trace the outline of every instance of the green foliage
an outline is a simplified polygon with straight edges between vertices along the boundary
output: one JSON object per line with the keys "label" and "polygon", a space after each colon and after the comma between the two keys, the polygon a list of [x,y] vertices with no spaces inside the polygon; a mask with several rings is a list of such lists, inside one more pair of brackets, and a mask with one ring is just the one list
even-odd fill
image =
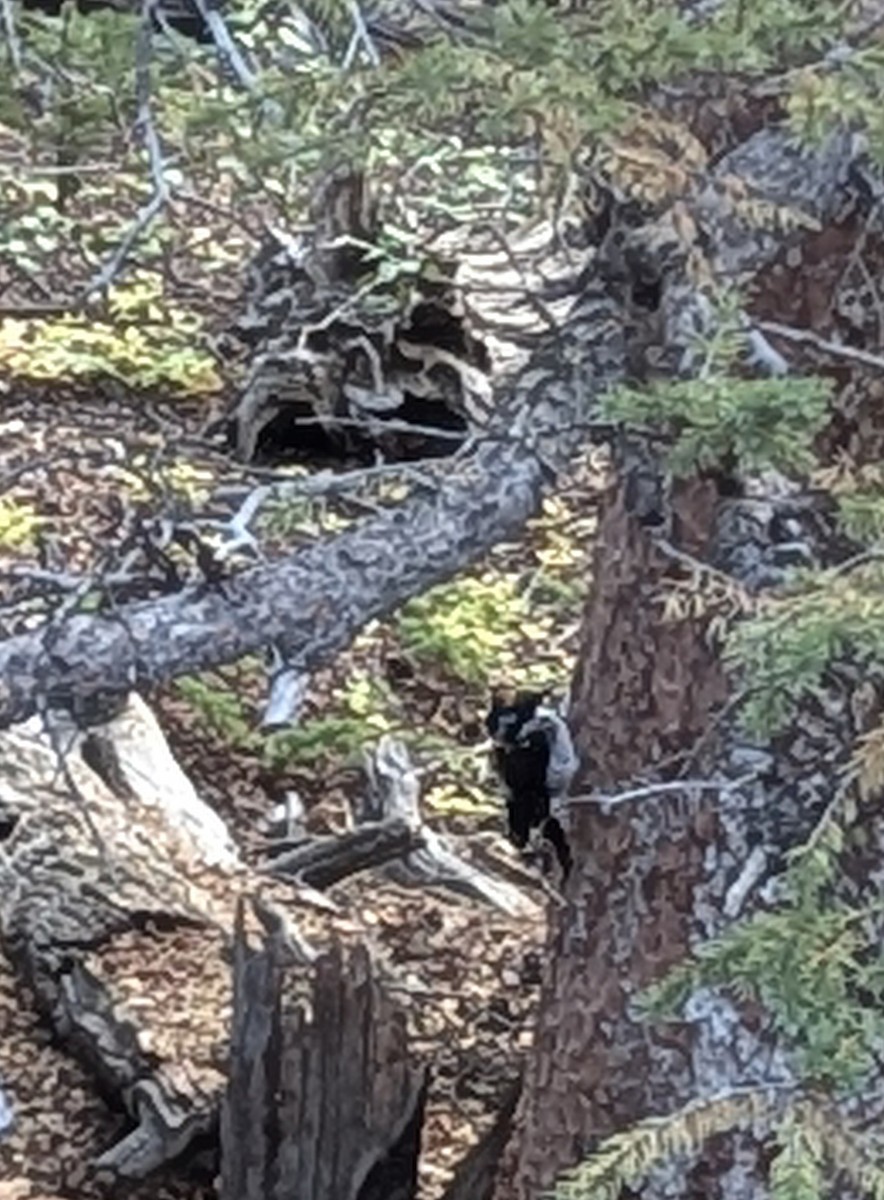
{"label": "green foliage", "polygon": [[32,546],[35,535],[41,523],[41,519],[31,505],[0,497],[0,548],[8,550],[27,550]]}
{"label": "green foliage", "polygon": [[652,1118],[607,1139],[592,1156],[559,1179],[551,1200],[619,1200],[624,1186],[636,1186],[655,1164],[680,1156],[697,1158],[710,1138],[740,1127],[769,1128],[776,1122],[773,1132],[777,1149],[769,1173],[771,1200],[817,1200],[832,1193],[826,1185],[839,1175],[870,1200],[884,1200],[884,1172],[876,1159],[874,1141],[843,1122],[838,1110],[810,1095],[787,1100],[783,1115],[783,1095],[776,1088],[740,1089],[691,1104],[667,1116]]}
{"label": "green foliage", "polygon": [[246,707],[241,698],[231,687],[207,682],[206,678],[182,677],[176,681],[176,689],[187,701],[196,712],[202,723],[231,745],[242,748],[250,748],[254,743],[254,736]]}
{"label": "green foliage", "polygon": [[[372,68],[363,57],[344,63],[344,49],[353,38],[352,9],[338,0],[313,0],[305,9],[320,28],[328,51],[314,44],[299,12],[241,0],[227,14],[234,34],[251,57],[257,84],[249,91],[218,79],[215,50],[174,35],[156,35],[151,66],[152,114],[167,160],[166,180],[175,193],[182,184],[224,203],[234,188],[241,204],[260,198],[263,217],[303,218],[317,172],[344,162],[368,167],[382,202],[382,223],[411,233],[503,214],[532,215],[558,191],[562,170],[587,140],[620,128],[630,106],[642,102],[642,89],[694,70],[755,72],[789,64],[837,43],[845,19],[844,5],[833,0],[769,0],[762,6],[727,0],[702,22],[688,21],[675,1],[615,0],[558,9],[538,0],[510,0],[478,15],[467,45],[440,38]],[[77,265],[93,267],[101,245],[116,244],[137,179],[144,179],[144,156],[128,136],[135,115],[135,53],[139,18],[110,10],[80,14],[68,3],[61,23],[13,4],[22,52],[16,71],[7,45],[0,45],[0,121],[21,134],[34,157],[52,160],[61,145],[65,164],[120,163],[110,190],[91,174],[62,178],[66,197],[45,187],[36,207],[24,202],[23,190],[36,184],[17,170],[18,196],[1,237],[30,271],[77,243]],[[398,271],[418,269],[418,245],[394,253]],[[177,247],[186,245],[187,220],[166,228]],[[154,228],[141,242],[159,262],[159,236]],[[224,262],[230,247],[212,245],[212,260]],[[47,62],[53,65],[52,88],[43,85]],[[29,96],[41,95],[37,114]]]}
{"label": "green foliage", "polygon": [[803,1076],[824,1086],[847,1087],[856,1084],[872,1065],[875,1049],[884,1035],[881,1001],[884,997],[884,966],[878,956],[870,958],[862,922],[871,915],[870,910],[855,910],[842,905],[826,905],[824,891],[814,884],[819,881],[818,861],[811,861],[809,873],[801,864],[793,875],[793,900],[781,910],[758,914],[702,947],[694,959],[676,968],[644,995],[647,1014],[659,1017],[677,1011],[694,989],[704,985],[730,988],[739,996],[755,996],[772,1015],[779,1030],[799,1054]]}
{"label": "green foliage", "polygon": [[884,543],[884,493],[879,490],[874,491],[858,491],[838,497],[840,527],[847,537],[854,541],[868,545]]}
{"label": "green foliage", "polygon": [[880,162],[884,162],[884,117],[880,102],[880,82],[884,65],[884,48],[874,43],[850,54],[837,70],[808,68],[800,73],[790,96],[789,113],[792,126],[799,135],[812,142],[818,142],[835,129],[864,128],[870,152]]}
{"label": "green foliage", "polygon": [[202,324],[198,317],[162,301],[162,279],[144,273],[131,276],[126,285],[112,289],[109,300],[109,320],[73,315],[31,320],[6,319],[0,322],[0,369],[16,376],[34,379],[57,379],[114,377],[136,389],[165,388],[193,394],[215,391],[221,384],[211,355],[196,344]]}
{"label": "green foliage", "polygon": [[357,673],[352,677],[339,701],[339,713],[307,720],[288,729],[272,733],[264,740],[264,759],[270,767],[282,767],[295,761],[302,764],[333,759],[354,760],[366,743],[376,740],[381,734],[394,731],[394,724],[385,710],[390,699],[384,686],[364,673]]}
{"label": "green foliage", "polygon": [[755,732],[769,735],[780,730],[789,719],[801,698],[819,689],[830,661],[850,655],[862,662],[879,661],[884,640],[884,565],[871,561],[846,574],[834,571],[796,576],[792,595],[770,603],[758,616],[737,626],[729,637],[728,659],[743,672],[751,688],[744,710],[747,723]]}
{"label": "green foliage", "polygon": [[707,1140],[740,1124],[770,1120],[773,1107],[771,1093],[762,1089],[749,1089],[692,1103],[669,1115],[649,1118],[606,1139],[592,1155],[560,1178],[550,1196],[551,1200],[619,1200],[624,1188],[637,1183],[655,1165],[681,1154],[697,1154]]}
{"label": "green foliage", "polygon": [[287,540],[299,537],[315,538],[325,534],[339,532],[352,523],[333,509],[324,497],[295,496],[272,501],[267,504],[260,515],[259,525],[263,534]]}
{"label": "green foliage", "polygon": [[776,1121],[774,1136],[777,1149],[770,1168],[770,1200],[819,1200],[830,1191],[823,1185],[839,1174],[870,1200],[884,1200],[884,1173],[875,1159],[873,1146],[860,1132],[842,1123],[837,1111],[808,1097],[789,1102],[782,1117],[783,1101],[776,1089],[740,1089],[691,1104],[669,1115],[648,1119],[605,1140],[594,1154],[558,1179],[550,1200],[618,1200],[624,1187],[636,1186],[655,1165],[681,1154],[687,1158],[699,1156],[709,1139],[742,1126],[769,1127]]}
{"label": "green foliage", "polygon": [[668,461],[674,474],[685,475],[697,469],[718,469],[735,459],[746,473],[773,467],[789,475],[806,471],[815,465],[811,442],[826,422],[830,384],[821,378],[744,380],[722,375],[654,385],[644,393],[622,388],[609,392],[604,403],[605,412],[614,420],[662,426],[673,441]]}
{"label": "green foliage", "polygon": [[812,440],[826,424],[831,384],[819,377],[746,379],[735,376],[745,345],[745,335],[741,327],[738,296],[732,293],[718,297],[716,318],[711,335],[697,339],[698,370],[695,377],[685,381],[660,381],[641,391],[622,386],[611,390],[602,401],[603,412],[612,420],[659,428],[670,441],[669,466],[676,475],[685,475],[697,470],[737,466],[747,473],[773,467],[787,474],[809,471],[815,463]]}
{"label": "green foliage", "polygon": [[222,681],[210,681],[206,678],[187,677],[177,680],[176,687],[188,702],[204,725],[236,749],[259,755],[266,766],[278,770],[292,764],[354,758],[365,744],[393,729],[393,724],[381,709],[387,697],[382,686],[364,675],[357,674],[352,678],[339,702],[339,712],[317,718],[308,719],[290,728],[264,735],[257,730],[247,705],[234,687]]}
{"label": "green foliage", "polygon": [[778,1149],[770,1167],[770,1182],[771,1200],[823,1200],[822,1148],[813,1130],[799,1120],[796,1113],[791,1111],[777,1129],[776,1138]]}
{"label": "green foliage", "polygon": [[519,638],[528,612],[527,605],[513,578],[502,576],[497,578],[464,578],[440,586],[407,602],[398,617],[398,626],[404,645],[418,657],[439,663],[469,682],[487,682],[499,668],[500,654]]}
{"label": "green foliage", "polygon": [[270,768],[282,768],[293,763],[305,764],[334,759],[352,760],[367,742],[377,737],[379,730],[362,718],[347,716],[329,716],[308,720],[289,729],[272,733],[265,740],[263,750],[264,761]]}

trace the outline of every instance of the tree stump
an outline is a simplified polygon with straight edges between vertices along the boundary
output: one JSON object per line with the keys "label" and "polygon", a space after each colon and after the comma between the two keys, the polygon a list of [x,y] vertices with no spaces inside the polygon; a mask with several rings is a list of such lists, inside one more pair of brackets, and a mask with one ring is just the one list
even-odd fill
{"label": "tree stump", "polygon": [[428,1074],[409,1058],[405,1013],[378,986],[367,949],[359,945],[346,954],[338,941],[314,963],[308,990],[297,999],[291,994],[296,981],[286,970],[284,941],[272,935],[259,952],[247,950],[240,909],[234,956],[234,1012],[229,1081],[221,1115],[221,1200],[284,1200],[301,1196],[319,1200],[410,1200],[416,1195],[418,1149]]}

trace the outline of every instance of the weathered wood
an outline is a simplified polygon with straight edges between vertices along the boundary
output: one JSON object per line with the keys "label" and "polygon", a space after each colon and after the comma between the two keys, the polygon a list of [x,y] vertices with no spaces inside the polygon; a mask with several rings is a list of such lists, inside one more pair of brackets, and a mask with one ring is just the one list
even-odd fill
{"label": "weathered wood", "polygon": [[[410,1200],[416,1195],[417,1138],[427,1073],[410,1059],[404,1012],[391,1001],[375,980],[368,952],[360,946],[347,956],[337,944],[316,962],[307,997],[299,1002],[286,995],[295,982],[285,968],[283,948],[271,937],[260,952],[247,951],[240,919],[234,959],[234,1012],[229,1081],[221,1116],[221,1200],[284,1200],[301,1195],[316,1200],[361,1200],[380,1195]],[[406,1154],[396,1153],[403,1142]]]}
{"label": "weathered wood", "polygon": [[[539,336],[528,364],[500,382],[491,420],[471,453],[434,470],[424,467],[408,498],[332,538],[206,587],[205,580],[160,598],[121,606],[110,613],[72,614],[53,624],[50,655],[43,628],[0,642],[0,727],[33,714],[41,697],[58,706],[75,707],[80,699],[103,689],[120,693],[237,660],[274,644],[293,672],[311,671],[345,647],[367,622],[387,615],[408,599],[451,576],[521,527],[536,509],[544,490],[586,437],[599,395],[633,366],[641,374],[646,344],[642,328],[659,320],[659,312],[635,310],[624,265],[611,259],[589,274],[579,270],[580,296],[561,324]],[[850,137],[832,137],[818,150],[804,152],[785,131],[764,130],[695,184],[693,221],[711,247],[712,267],[731,280],[743,277],[784,243],[780,229],[752,223],[751,211],[722,201],[724,176],[738,175],[776,204],[801,206],[812,219],[837,204],[849,171],[862,168],[862,146]],[[652,231],[659,245],[639,236],[603,253],[636,260],[641,270],[656,278],[664,252],[683,260],[698,248],[680,241],[686,224],[665,213]],[[668,318],[686,328],[702,324],[709,304],[694,286],[684,285],[667,296]],[[663,369],[684,370],[676,347],[670,361],[656,364]]]}
{"label": "weathered wood", "polygon": [[275,875],[292,877],[318,888],[328,887],[341,879],[363,870],[379,866],[416,849],[422,842],[422,833],[403,819],[395,817],[385,821],[369,823],[338,836],[325,836],[306,840],[300,845],[277,852],[272,844],[268,848],[268,869]]}
{"label": "weathered wood", "polygon": [[450,841],[423,824],[419,803],[420,783],[407,749],[402,743],[385,734],[372,755],[364,756],[367,783],[356,816],[357,820],[400,820],[419,833],[419,846],[383,868],[388,877],[405,886],[428,886],[443,887],[490,904],[511,915],[538,916],[538,905],[524,891],[503,879],[494,877],[459,855]]}
{"label": "weathered wood", "polygon": [[[201,801],[173,757],[151,712],[133,695],[109,723],[83,733],[62,714],[52,713],[0,734],[0,818],[11,825],[0,856],[0,937],[3,947],[59,1041],[89,1070],[103,1093],[114,1098],[131,1116],[132,1130],[97,1159],[96,1168],[116,1178],[139,1179],[173,1158],[214,1125],[221,1074],[196,1053],[183,1062],[150,1049],[158,1034],[154,1004],[177,994],[162,952],[165,942],[200,946],[218,961],[225,947],[218,923],[229,909],[244,872],[223,822]],[[122,953],[131,974],[132,940],[149,927],[136,968],[144,980],[131,1007],[111,972],[103,971],[104,955]],[[206,996],[199,1015],[203,1025],[194,1042],[224,1041],[224,984]]]}
{"label": "weathered wood", "polygon": [[366,623],[389,614],[411,596],[445,580],[517,530],[536,511],[545,490],[585,438],[587,414],[594,398],[623,374],[624,315],[618,286],[600,275],[586,283],[581,267],[574,263],[574,304],[561,328],[548,326],[539,334],[528,367],[502,382],[491,420],[471,452],[443,465],[424,464],[410,481],[410,496],[336,536],[205,586],[205,579],[160,598],[116,606],[109,613],[72,614],[52,624],[52,654],[47,654],[44,628],[0,642],[0,727],[34,713],[42,696],[55,706],[76,707],[83,697],[100,690],[124,692],[236,660],[274,645],[292,673],[310,672],[347,645]]}

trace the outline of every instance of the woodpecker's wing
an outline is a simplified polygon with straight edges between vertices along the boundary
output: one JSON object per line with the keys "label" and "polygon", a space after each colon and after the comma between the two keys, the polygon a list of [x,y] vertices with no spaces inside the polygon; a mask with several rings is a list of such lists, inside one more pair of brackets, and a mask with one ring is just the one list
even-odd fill
{"label": "woodpecker's wing", "polygon": [[579,765],[579,761],[567,723],[556,713],[551,713],[547,719],[551,733],[550,742],[550,756],[547,771],[547,785],[551,796],[564,795],[568,790]]}

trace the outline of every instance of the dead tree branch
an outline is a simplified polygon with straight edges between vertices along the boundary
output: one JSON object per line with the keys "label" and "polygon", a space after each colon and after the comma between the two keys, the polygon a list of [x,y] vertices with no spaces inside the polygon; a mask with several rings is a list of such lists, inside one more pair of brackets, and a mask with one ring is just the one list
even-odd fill
{"label": "dead tree branch", "polygon": [[277,853],[270,847],[268,869],[275,875],[291,877],[317,888],[328,887],[351,874],[386,863],[417,848],[420,844],[420,836],[403,818],[367,824],[344,835],[309,839],[302,845]]}
{"label": "dead tree branch", "polygon": [[[28,717],[41,699],[66,707],[97,690],[124,691],[230,662],[274,643],[293,671],[310,671],[339,652],[368,621],[386,616],[410,597],[454,575],[500,540],[515,533],[536,509],[544,489],[582,441],[600,393],[624,373],[626,358],[641,354],[641,345],[624,345],[635,324],[629,314],[629,277],[600,270],[590,278],[581,297],[560,329],[542,340],[527,367],[509,383],[497,403],[495,422],[470,454],[451,462],[433,494],[418,488],[400,505],[385,509],[337,537],[208,585],[204,582],[158,599],[123,606],[111,613],[70,615],[55,629],[51,651],[44,650],[40,630],[0,642],[0,727]],[[843,195],[844,179],[862,152],[850,135],[835,135],[818,149],[801,148],[783,131],[765,129],[720,162],[707,186],[699,186],[695,204],[698,222],[717,235],[710,265],[725,278],[743,278],[779,254],[787,237],[750,223],[750,218],[727,206],[714,186],[718,176],[741,176],[754,193],[823,220]],[[664,295],[666,336],[684,361],[695,309],[709,305],[677,275]],[[648,260],[650,239],[639,228],[628,234],[635,254]],[[662,259],[657,266],[664,279],[672,269]]]}

